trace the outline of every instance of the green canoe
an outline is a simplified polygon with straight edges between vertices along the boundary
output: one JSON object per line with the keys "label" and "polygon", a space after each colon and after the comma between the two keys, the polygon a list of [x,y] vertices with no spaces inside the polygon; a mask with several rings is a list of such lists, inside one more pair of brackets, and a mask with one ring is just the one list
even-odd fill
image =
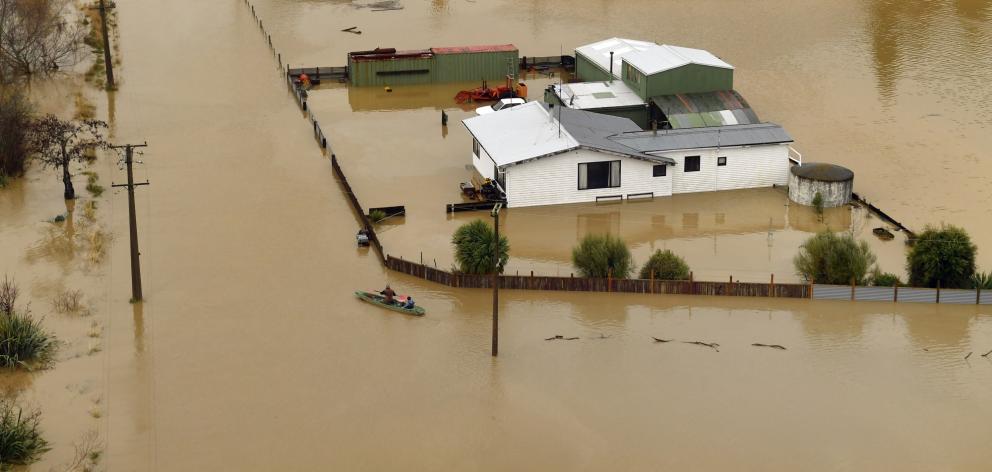
{"label": "green canoe", "polygon": [[[420,306],[416,306],[412,309],[407,309],[395,304],[391,305],[384,303],[384,297],[376,293],[361,291],[356,291],[355,294],[359,299],[386,309],[406,314],[417,316],[425,316],[425,309]],[[405,299],[405,297],[396,296],[396,300]]]}

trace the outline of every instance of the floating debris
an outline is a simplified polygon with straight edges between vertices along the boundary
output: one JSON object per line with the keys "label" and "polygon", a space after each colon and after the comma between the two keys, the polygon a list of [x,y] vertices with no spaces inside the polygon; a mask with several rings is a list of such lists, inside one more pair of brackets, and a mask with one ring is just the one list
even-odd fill
{"label": "floating debris", "polygon": [[581,339],[578,337],[565,337],[561,335],[556,335],[554,336],[549,338],[545,338],[546,341],[557,340],[574,340]]}
{"label": "floating debris", "polygon": [[771,344],[753,343],[752,346],[761,347],[766,347],[781,350],[785,350],[787,349],[783,346],[775,344]]}
{"label": "floating debris", "polygon": [[355,34],[362,34],[362,31],[361,31],[357,29],[357,25],[352,27],[341,30],[343,32],[347,32]]}
{"label": "floating debris", "polygon": [[973,353],[974,352],[969,352],[964,358],[964,360],[968,360],[969,358]]}
{"label": "floating debris", "polygon": [[651,338],[656,342],[661,343],[666,343],[674,341],[673,339],[662,339],[654,337]]}
{"label": "floating debris", "polygon": [[718,352],[720,352],[719,351],[718,347],[721,346],[717,343],[709,343],[698,341],[690,341],[692,342],[683,341],[683,343],[698,345],[708,347],[713,349]]}
{"label": "floating debris", "polygon": [[984,354],[983,353],[981,357],[988,357],[991,353],[992,355],[992,350],[990,350],[990,351]]}
{"label": "floating debris", "polygon": [[882,240],[888,241],[894,239],[894,234],[886,228],[882,227],[878,227],[873,229],[873,234]]}

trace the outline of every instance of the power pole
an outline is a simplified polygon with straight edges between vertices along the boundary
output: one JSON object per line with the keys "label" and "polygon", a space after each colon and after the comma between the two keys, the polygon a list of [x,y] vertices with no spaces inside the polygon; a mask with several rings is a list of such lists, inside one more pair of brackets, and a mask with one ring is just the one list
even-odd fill
{"label": "power pole", "polygon": [[111,148],[118,149],[125,148],[125,156],[124,160],[127,171],[127,184],[112,184],[112,187],[127,187],[128,191],[129,215],[130,239],[130,258],[132,289],[132,304],[143,300],[138,245],[137,238],[136,215],[134,196],[134,187],[149,184],[147,180],[142,183],[134,183],[132,166],[133,162],[133,149],[138,148],[147,147],[147,143],[144,144],[136,145],[127,144],[122,146],[111,146]]}
{"label": "power pole", "polygon": [[101,25],[103,44],[107,86],[109,88],[115,87],[115,82],[113,72],[113,68],[110,48],[107,17],[106,12],[107,8],[104,0],[99,0],[99,5],[97,8],[99,11],[101,19]]}
{"label": "power pole", "polygon": [[499,231],[499,214],[502,204],[498,202],[494,207],[491,214],[495,221],[494,230],[495,228],[495,239],[493,261],[494,266],[492,279],[493,291],[492,339],[492,357],[498,356],[498,333],[499,275],[500,246]]}

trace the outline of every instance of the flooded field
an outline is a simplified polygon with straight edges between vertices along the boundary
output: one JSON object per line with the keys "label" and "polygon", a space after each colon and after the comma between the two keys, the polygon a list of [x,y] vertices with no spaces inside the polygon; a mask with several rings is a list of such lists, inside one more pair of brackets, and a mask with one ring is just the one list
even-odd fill
{"label": "flooded field", "polygon": [[[383,271],[371,255],[354,250],[355,220],[243,2],[118,2],[123,63],[120,92],[89,92],[98,117],[111,120],[114,142],[149,142],[135,179],[152,183],[137,192],[146,303],[130,305],[125,195],[107,191],[92,222],[76,209],[73,229],[87,236],[104,227],[110,238],[102,258],[92,259],[92,238],[70,240],[44,221],[66,211],[55,176],[38,171],[0,192],[0,270],[18,278],[35,311],[65,343],[52,370],[3,378],[4,393],[43,409],[43,428],[53,447],[31,470],[62,470],[92,433],[105,453],[99,467],[114,470],[562,470],[742,470],[985,470],[991,462],[988,387],[991,383],[992,317],[988,307],[525,292],[502,292],[500,358],[489,357],[490,292],[449,289]],[[857,189],[912,227],[943,220],[966,227],[980,248],[992,248],[987,200],[992,169],[980,152],[989,147],[988,65],[991,1],[904,2],[640,2],[399,2],[403,10],[376,12],[347,1],[259,0],[256,6],[283,57],[296,65],[342,65],[347,50],[513,42],[527,55],[547,55],[607,36],[627,36],[712,49],[738,68],[738,86],[762,118],[784,124],[808,159],[838,162],[855,170]],[[472,113],[450,102],[451,90],[396,90],[388,97],[332,86],[314,93],[311,103],[365,206],[407,204],[411,215],[382,233],[387,249],[413,260],[422,251],[441,266],[450,264],[449,232],[468,216],[446,217],[442,205],[457,198],[457,182],[468,177],[466,133],[458,122]],[[775,189],[655,200],[651,203],[507,211],[513,271],[565,271],[570,242],[585,231],[613,229],[628,239],[641,259],[655,246],[684,252],[701,277],[763,280],[770,271],[787,278],[794,246],[822,224]],[[357,301],[351,293],[388,282],[429,309],[426,318],[407,318]],[[49,298],[64,287],[83,290],[93,311],[86,318],[50,313]],[[871,238],[865,215],[840,209],[826,215],[826,224]],[[69,113],[72,88],[35,91],[53,112]],[[899,271],[901,244],[874,243],[884,270]],[[123,179],[112,155],[93,165],[105,186]],[[531,97],[553,78],[531,77]],[[438,124],[442,107],[452,116],[447,135]],[[992,267],[992,249],[980,252],[980,266]],[[718,342],[715,350],[681,341]],[[783,345],[786,351],[756,347],[752,343]],[[573,341],[544,341],[555,335],[581,338]],[[357,24],[362,36],[338,32]]]}

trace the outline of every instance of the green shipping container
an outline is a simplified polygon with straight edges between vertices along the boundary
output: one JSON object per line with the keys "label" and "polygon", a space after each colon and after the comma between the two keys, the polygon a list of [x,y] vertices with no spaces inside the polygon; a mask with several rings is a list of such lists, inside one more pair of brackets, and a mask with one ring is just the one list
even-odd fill
{"label": "green shipping container", "polygon": [[514,45],[498,45],[496,46],[478,46],[435,48],[431,49],[435,59],[434,82],[438,83],[451,82],[480,82],[484,80],[495,82],[491,85],[499,85],[509,75],[517,75],[520,63],[519,52]]}

